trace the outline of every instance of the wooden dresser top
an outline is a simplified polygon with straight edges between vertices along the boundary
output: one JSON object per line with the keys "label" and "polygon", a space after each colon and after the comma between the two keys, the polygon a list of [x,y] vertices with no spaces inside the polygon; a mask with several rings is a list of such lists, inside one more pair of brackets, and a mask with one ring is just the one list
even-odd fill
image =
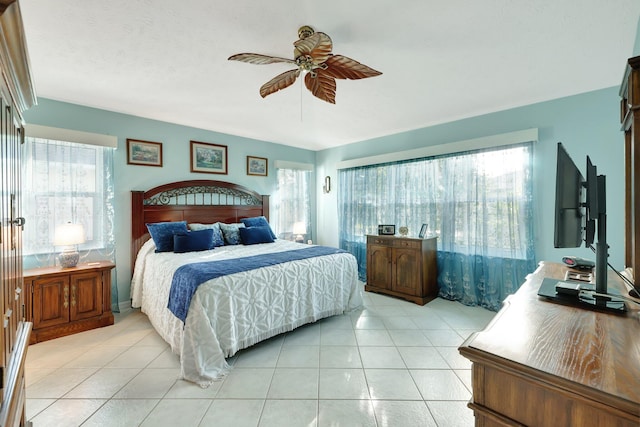
{"label": "wooden dresser top", "polygon": [[[567,268],[561,264],[543,262],[515,294],[507,298],[502,309],[484,330],[471,336],[460,348],[460,352],[469,359],[497,365],[542,379],[560,387],[567,387],[597,401],[640,416],[640,305],[628,303],[626,314],[622,315],[606,313],[558,304],[536,295],[544,277],[563,279]],[[624,289],[620,279],[610,272],[608,280],[610,289]]]}

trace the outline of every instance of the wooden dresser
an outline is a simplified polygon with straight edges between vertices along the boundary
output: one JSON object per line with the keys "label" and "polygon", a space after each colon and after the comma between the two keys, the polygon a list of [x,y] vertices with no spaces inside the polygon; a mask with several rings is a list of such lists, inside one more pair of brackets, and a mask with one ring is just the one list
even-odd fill
{"label": "wooden dresser", "polygon": [[[473,362],[472,373],[473,397],[468,406],[474,410],[477,426],[618,426],[638,427],[640,423],[640,306],[632,303],[627,304],[628,312],[623,316],[552,303],[536,295],[544,277],[563,279],[567,268],[560,264],[542,263],[514,295],[508,297],[502,309],[484,330],[469,337],[459,349],[460,353]],[[623,289],[619,277],[609,273],[609,289]]]}
{"label": "wooden dresser", "polygon": [[99,327],[111,325],[115,322],[111,309],[111,270],[116,266],[109,261],[80,264],[73,268],[50,267],[38,268],[24,271],[24,283],[27,294],[27,319],[33,322],[33,330],[31,336],[31,344]]}
{"label": "wooden dresser", "polygon": [[367,235],[367,283],[365,287],[366,291],[376,292],[398,297],[423,305],[436,297],[438,292],[437,281],[437,265],[436,261],[437,249],[437,237],[423,239],[389,236]]}

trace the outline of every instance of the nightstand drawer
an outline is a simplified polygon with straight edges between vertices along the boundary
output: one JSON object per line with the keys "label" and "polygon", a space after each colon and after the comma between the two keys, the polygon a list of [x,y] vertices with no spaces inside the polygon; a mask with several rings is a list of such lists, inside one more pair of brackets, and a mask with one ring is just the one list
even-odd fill
{"label": "nightstand drawer", "polygon": [[402,248],[421,249],[421,241],[409,240],[403,240],[403,238],[400,238],[393,241],[394,247]]}

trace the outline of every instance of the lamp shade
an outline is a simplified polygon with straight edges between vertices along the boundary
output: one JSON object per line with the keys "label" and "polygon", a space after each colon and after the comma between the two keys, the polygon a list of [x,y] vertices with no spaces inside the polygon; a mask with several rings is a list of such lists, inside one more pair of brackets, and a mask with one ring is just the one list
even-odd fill
{"label": "lamp shade", "polygon": [[292,233],[296,235],[299,235],[306,234],[306,224],[303,222],[296,222],[293,224],[293,228]]}
{"label": "lamp shade", "polygon": [[54,246],[67,246],[80,244],[85,242],[85,236],[84,229],[82,224],[78,224],[66,223],[55,228],[54,239]]}

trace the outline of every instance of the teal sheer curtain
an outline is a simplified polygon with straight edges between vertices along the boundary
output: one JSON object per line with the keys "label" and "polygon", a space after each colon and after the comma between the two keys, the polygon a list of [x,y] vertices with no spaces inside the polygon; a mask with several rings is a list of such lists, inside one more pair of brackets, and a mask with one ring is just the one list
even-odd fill
{"label": "teal sheer curtain", "polygon": [[[83,225],[86,239],[85,243],[78,245],[81,263],[102,260],[115,261],[113,148],[70,142],[27,137],[23,148],[22,167],[23,194],[22,201],[26,224],[23,235],[23,268],[31,268],[56,265],[60,248],[52,245],[56,226],[70,222]],[[118,301],[117,274],[112,274],[111,294],[112,302],[112,311],[119,312]]]}
{"label": "teal sheer curtain", "polygon": [[339,245],[357,258],[361,280],[366,280],[366,234],[377,234],[377,224],[395,224],[397,231],[402,225],[409,228],[409,237],[417,237],[422,224],[427,224],[427,236],[438,236],[438,272],[439,296],[469,305],[477,305],[497,311],[505,297],[516,290],[536,265],[534,250],[532,191],[532,142],[504,148],[460,153],[444,156],[341,170],[339,174],[338,210],[339,214]]}

